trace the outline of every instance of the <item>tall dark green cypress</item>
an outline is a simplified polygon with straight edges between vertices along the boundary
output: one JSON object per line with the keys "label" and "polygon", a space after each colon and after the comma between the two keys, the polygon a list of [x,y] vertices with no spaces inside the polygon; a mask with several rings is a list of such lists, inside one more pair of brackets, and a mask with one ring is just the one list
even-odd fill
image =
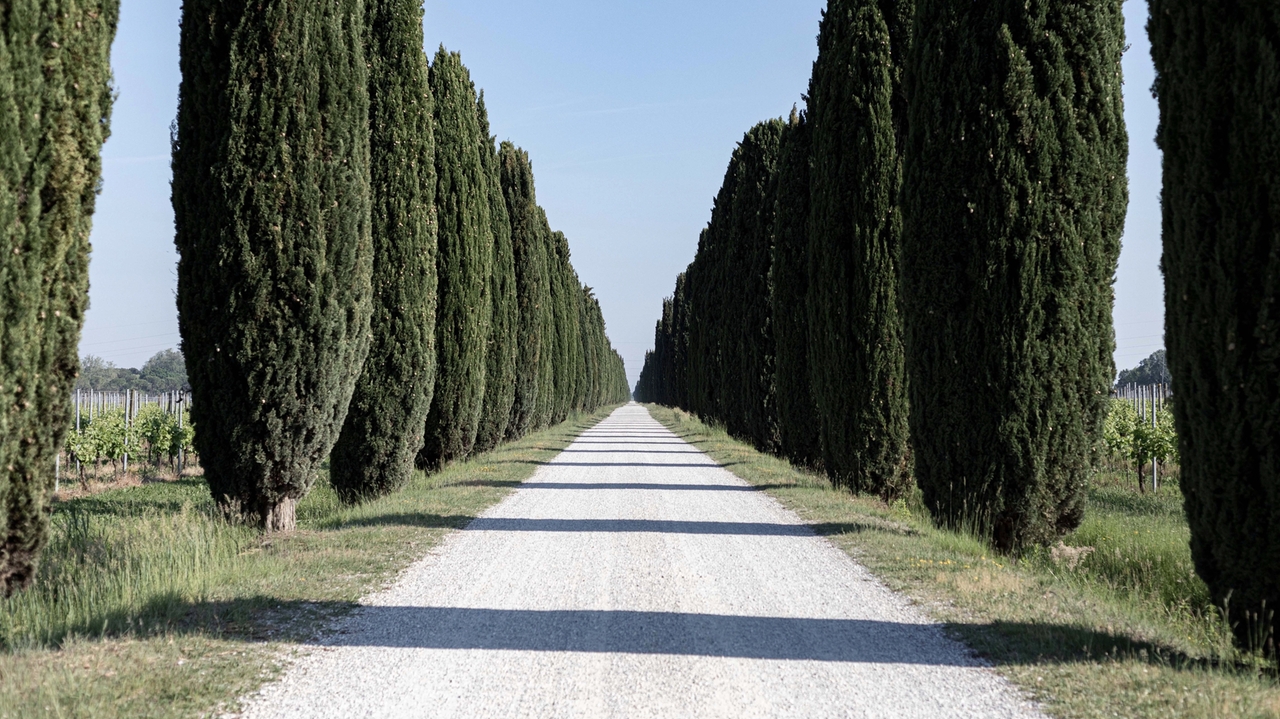
{"label": "tall dark green cypress", "polygon": [[537,244],[538,252],[532,261],[537,262],[536,270],[545,280],[545,289],[539,292],[538,301],[539,329],[541,352],[539,357],[537,395],[531,429],[545,428],[554,422],[556,399],[557,328],[555,308],[555,270],[556,266],[550,226],[543,208],[536,206],[535,231],[534,240]]}
{"label": "tall dark green cypress", "polygon": [[889,31],[902,3],[885,0],[831,0],[821,23],[818,54],[808,94],[813,163],[812,171],[808,293],[811,388],[818,414],[823,465],[834,483],[889,498],[900,496],[909,488],[907,392],[898,281],[901,216],[898,206],[901,170],[893,105],[905,40]]}
{"label": "tall dark green cypress", "polygon": [[1217,601],[1226,605],[1238,639],[1245,648],[1275,651],[1276,610],[1280,610],[1280,447],[1276,443],[1280,418],[1280,132],[1280,9],[1275,2],[1151,0],[1148,28],[1157,75],[1155,89],[1161,110],[1157,142],[1164,152],[1162,205],[1167,349],[1176,395],[1173,406],[1179,439],[1182,485],[1195,567]]}
{"label": "tall dark green cypress", "polygon": [[541,372],[541,356],[544,351],[542,326],[543,313],[548,305],[546,267],[541,236],[541,218],[537,207],[532,169],[527,153],[504,141],[499,150],[500,180],[508,214],[513,252],[517,311],[515,372],[513,405],[507,432],[508,439],[517,439],[534,427]]}
{"label": "tall dark green cypress", "polygon": [[687,271],[677,275],[672,301],[672,319],[669,337],[668,379],[666,381],[666,391],[671,405],[688,408],[689,400],[689,333],[690,313]]}
{"label": "tall dark green cypress", "polygon": [[764,452],[778,452],[777,404],[775,382],[774,342],[769,280],[772,255],[775,205],[773,194],[785,123],[777,119],[757,124],[744,137],[731,161],[725,187],[732,188],[721,232],[727,232],[727,264],[723,276],[731,279],[721,290],[725,327],[724,346],[728,349],[722,392],[725,396],[725,422],[730,431],[749,440]]}
{"label": "tall dark green cypress", "polygon": [[349,0],[321,3],[299,0],[268,0],[252,4],[189,0],[184,3],[180,49],[182,76],[173,160],[173,198],[177,244],[179,325],[193,394],[192,420],[199,429],[195,441],[212,495],[224,508],[241,513],[269,531],[293,528],[295,502],[309,490],[338,436],[369,345],[372,249],[370,233],[368,96],[362,1]]}
{"label": "tall dark green cypress", "polygon": [[489,121],[482,93],[477,108],[480,126],[480,154],[486,177],[493,241],[493,263],[489,280],[492,314],[487,350],[485,393],[474,451],[486,451],[493,448],[506,437],[516,392],[517,329],[519,322],[511,226],[501,183],[499,159],[493,139],[489,133]]}
{"label": "tall dark green cypress", "polygon": [[374,259],[370,348],[341,432],[330,456],[330,482],[344,502],[356,502],[383,494],[402,486],[412,476],[414,460],[424,443],[423,430],[435,383],[436,246],[435,177],[432,106],[423,41],[421,0],[366,0],[366,53],[369,66],[370,167]]}
{"label": "tall dark green cypress", "polygon": [[576,364],[578,338],[577,325],[577,314],[573,299],[577,285],[569,259],[568,239],[560,231],[551,232],[548,253],[552,292],[551,300],[555,331],[555,346],[553,372],[554,388],[553,407],[550,422],[554,424],[564,422],[572,408],[577,379]]}
{"label": "tall dark green cypress", "polygon": [[576,370],[575,389],[572,406],[575,412],[586,411],[591,391],[590,325],[586,312],[586,297],[582,290],[583,287],[575,270],[571,275],[573,282],[571,299],[573,315],[578,332],[578,339],[573,348],[576,355]]}
{"label": "tall dark green cypress", "polygon": [[578,301],[583,362],[583,370],[581,374],[583,384],[579,393],[579,411],[592,411],[603,403],[600,396],[600,376],[601,358],[597,351],[604,346],[603,326],[597,326],[595,312],[598,308],[592,289],[584,285],[580,287],[581,294]]}
{"label": "tall dark green cypress", "polygon": [[722,423],[724,415],[721,390],[724,383],[724,364],[726,352],[721,335],[726,321],[721,307],[723,287],[727,285],[722,275],[726,263],[721,259],[725,251],[716,232],[709,226],[701,231],[694,259],[686,270],[686,286],[688,290],[688,325],[686,366],[687,370],[687,402],[684,408],[709,421]]}
{"label": "tall dark green cypress", "polygon": [[488,339],[492,311],[489,284],[493,258],[493,233],[490,209],[490,177],[481,158],[481,135],[475,89],[458,53],[450,53],[440,46],[429,73],[435,113],[438,240],[437,374],[433,400],[426,422],[425,444],[418,458],[419,467],[437,469],[447,462],[465,457],[472,451],[478,430],[484,397]]}
{"label": "tall dark green cypress", "polygon": [[77,346],[87,304],[89,235],[101,171],[100,149],[107,136],[112,100],[109,59],[118,13],[117,0],[29,0],[9,3],[0,13],[0,408],[0,592],[4,597],[31,582],[48,529],[48,493],[53,483],[54,457],[62,444],[70,418],[68,397],[79,368]]}
{"label": "tall dark green cypress", "polygon": [[639,390],[644,399],[683,407],[709,421],[723,424],[731,434],[748,440],[763,451],[776,452],[779,444],[770,279],[773,250],[776,180],[785,122],[771,119],[750,129],[735,149],[714,202],[711,219],[700,235],[695,259],[678,279],[674,296],[663,304],[663,316],[655,330],[655,349],[642,373],[647,384]]}
{"label": "tall dark green cypress", "polygon": [[808,120],[794,109],[782,140],[782,149],[774,185],[775,217],[770,285],[770,295],[775,351],[776,392],[780,452],[797,465],[812,467],[819,465],[821,460],[817,409],[812,395],[809,361],[808,278],[808,226],[810,210],[810,145]]}
{"label": "tall dark green cypress", "polygon": [[1121,96],[1121,58],[1124,42],[1121,0],[993,1],[919,0],[907,79],[910,103],[904,191],[903,294],[911,395],[911,426],[916,472],[926,503],[941,525],[968,525],[1006,552],[1049,541],[1079,525],[1082,500],[1113,371],[1112,288],[1127,200],[1127,141]]}

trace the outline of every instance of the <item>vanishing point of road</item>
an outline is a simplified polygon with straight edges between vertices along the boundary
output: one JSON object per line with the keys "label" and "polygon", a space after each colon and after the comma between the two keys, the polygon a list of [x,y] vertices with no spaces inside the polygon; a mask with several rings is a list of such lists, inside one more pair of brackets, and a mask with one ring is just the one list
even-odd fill
{"label": "vanishing point of road", "polygon": [[915,607],[765,494],[754,489],[652,419],[644,408],[631,403],[590,429],[507,498],[457,532],[406,571],[392,587],[363,601],[364,606],[315,641],[280,679],[249,700],[246,718],[453,717],[475,719],[495,717],[921,717],[1040,717],[1034,706]]}

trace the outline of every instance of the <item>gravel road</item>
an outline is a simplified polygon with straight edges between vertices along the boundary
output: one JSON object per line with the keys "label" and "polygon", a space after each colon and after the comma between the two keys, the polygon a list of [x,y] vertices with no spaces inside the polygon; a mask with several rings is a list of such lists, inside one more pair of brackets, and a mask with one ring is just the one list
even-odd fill
{"label": "gravel road", "polygon": [[363,601],[366,606],[309,645],[281,679],[247,701],[246,718],[460,717],[1040,717],[1032,705],[916,609],[768,496],[753,489],[653,420],[643,408],[632,403],[590,430],[513,493],[408,569],[392,587]]}

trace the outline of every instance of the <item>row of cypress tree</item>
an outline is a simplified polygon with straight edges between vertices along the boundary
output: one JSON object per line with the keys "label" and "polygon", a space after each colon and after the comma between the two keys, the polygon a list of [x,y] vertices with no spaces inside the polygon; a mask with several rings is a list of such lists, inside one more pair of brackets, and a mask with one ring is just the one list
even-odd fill
{"label": "row of cypress tree", "polygon": [[565,236],[552,232],[536,201],[529,157],[508,143],[496,147],[484,103],[459,55],[441,48],[430,63],[423,51],[422,0],[273,0],[251,4],[190,0],[183,7],[180,102],[173,156],[180,329],[192,387],[196,442],[212,494],[223,508],[270,531],[293,528],[295,502],[309,490],[325,457],[330,459],[330,482],[344,502],[360,502],[403,486],[416,467],[431,470],[566,418],[569,413],[625,401],[629,395],[621,358],[609,345],[599,304],[573,271]]}
{"label": "row of cypress tree", "polygon": [[[918,485],[938,524],[975,530],[1005,552],[1050,542],[1079,524],[1113,368],[1112,287],[1127,204],[1127,143],[1121,91],[1123,20],[1120,1],[829,0],[804,114],[770,122],[752,129],[736,151],[695,259],[666,302],[636,392],[637,399],[685,407],[796,463],[824,469],[836,484],[893,498]],[[1237,638],[1247,647],[1275,650],[1276,609],[1280,604],[1280,464],[1274,439],[1280,419],[1280,326],[1271,316],[1279,275],[1280,13],[1273,3],[1151,0],[1149,24],[1161,120],[1157,139],[1164,153],[1163,225],[1167,336],[1186,508],[1196,569],[1234,621]],[[769,315],[759,320],[759,239],[749,227],[770,222]],[[742,177],[771,177],[771,192],[737,207]],[[745,374],[772,365],[771,379]],[[743,393],[756,382],[770,391]]]}
{"label": "row of cypress tree", "polygon": [[6,596],[29,583],[47,533],[49,492],[54,482],[54,460],[70,421],[69,395],[79,370],[77,347],[88,299],[89,234],[101,172],[100,148],[108,136],[112,97],[109,57],[119,11],[118,0],[17,0],[0,7],[0,595]]}
{"label": "row of cypress tree", "polygon": [[918,487],[939,524],[972,528],[1006,552],[1049,541],[1079,524],[1081,500],[1112,372],[1111,284],[1127,202],[1120,65],[1124,36],[1120,0],[968,3],[955,0],[830,0],[821,23],[805,112],[756,125],[736,148],[694,260],[665,304],[636,392],[637,399],[686,407],[766,450],[825,472],[835,484],[893,500]]}

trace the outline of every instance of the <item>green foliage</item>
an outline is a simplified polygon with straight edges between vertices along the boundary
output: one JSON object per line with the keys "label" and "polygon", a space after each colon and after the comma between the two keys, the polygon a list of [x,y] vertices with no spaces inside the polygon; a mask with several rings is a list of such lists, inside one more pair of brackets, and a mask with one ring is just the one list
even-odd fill
{"label": "green foliage", "polygon": [[517,439],[535,426],[542,371],[543,344],[545,315],[549,308],[549,288],[544,251],[542,214],[537,206],[532,169],[527,153],[508,142],[502,142],[499,152],[500,183],[507,210],[513,250],[517,323],[515,330],[516,350],[513,405],[507,432],[508,439]]}
{"label": "green foliage", "polygon": [[75,389],[85,391],[125,392],[133,389],[150,395],[176,391],[189,391],[190,387],[187,377],[184,360],[181,352],[169,348],[157,353],[145,362],[141,369],[117,367],[114,363],[94,355],[85,355],[80,360],[80,372],[75,384]]}
{"label": "green foliage", "polygon": [[[779,438],[775,381],[775,345],[769,281],[772,258],[775,206],[772,198],[785,124],[778,119],[759,124],[747,133],[730,163],[725,189],[732,187],[732,195],[717,197],[717,206],[723,197],[729,202],[725,224],[716,229],[724,234],[717,240],[727,244],[725,275],[730,281],[722,298],[723,317],[728,322],[725,346],[729,351],[722,390],[726,396],[726,424],[730,431],[749,440],[762,451],[773,453],[778,451]],[[713,209],[711,232],[717,219]]]}
{"label": "green foliage", "polygon": [[149,394],[157,394],[178,391],[189,391],[190,387],[187,377],[184,358],[178,350],[168,349],[158,352],[145,362],[141,369],[116,367],[113,363],[98,356],[86,355],[80,359],[80,372],[75,384],[75,390],[118,392],[134,390]]}
{"label": "green foliage", "polygon": [[1280,445],[1275,441],[1280,420],[1280,283],[1280,64],[1280,12],[1274,2],[1151,0],[1148,29],[1157,76],[1154,86],[1161,110],[1157,141],[1163,152],[1163,259],[1168,359],[1177,398],[1173,408],[1178,429],[1182,484],[1196,568],[1218,603],[1227,605],[1242,647],[1275,651],[1276,610],[1280,608]]}
{"label": "green foliage", "polygon": [[0,309],[0,504],[0,594],[7,595],[29,583],[47,533],[47,489],[53,485],[54,456],[61,444],[70,418],[68,397],[78,370],[77,347],[87,301],[89,236],[101,171],[100,148],[107,137],[112,100],[109,59],[118,13],[118,0],[18,0],[0,8]]}
{"label": "green foliage", "polygon": [[459,54],[447,52],[441,45],[430,68],[430,86],[434,101],[436,152],[436,205],[439,225],[437,265],[439,297],[436,324],[437,373],[432,403],[425,424],[425,444],[418,456],[418,466],[436,470],[448,462],[466,457],[472,451],[481,419],[492,308],[489,283],[492,270],[494,245],[490,201],[490,178],[480,155],[482,144],[475,88]]}
{"label": "green foliage", "polygon": [[1105,450],[1114,458],[1127,459],[1133,457],[1134,445],[1134,428],[1138,420],[1136,409],[1130,401],[1126,400],[1113,398],[1108,404],[1107,413],[1102,426],[1102,439]]}
{"label": "green foliage", "polygon": [[436,254],[435,162],[432,105],[426,56],[423,51],[422,6],[420,0],[366,0],[366,49],[369,66],[370,165],[373,266],[370,348],[341,432],[330,457],[330,482],[344,502],[362,501],[392,491],[408,481],[414,469],[414,460],[424,444],[424,430],[435,384]]}
{"label": "green foliage", "polygon": [[318,3],[300,0],[270,0],[252,4],[191,0],[184,3],[180,50],[181,80],[172,165],[178,272],[179,325],[192,388],[196,441],[211,493],[225,510],[246,516],[267,531],[292,529],[296,501],[309,490],[336,440],[368,350],[373,250],[370,233],[369,115],[363,3],[357,0]]}
{"label": "green foliage", "polygon": [[1171,384],[1171,378],[1167,364],[1166,350],[1161,349],[1139,362],[1137,367],[1120,371],[1115,383],[1117,387],[1133,384],[1140,385]]}
{"label": "green foliage", "polygon": [[823,18],[818,41],[819,50],[808,92],[813,164],[808,248],[809,365],[824,467],[835,483],[891,499],[901,496],[910,488],[907,391],[898,280],[902,222],[898,201],[901,178],[899,127],[905,121],[893,100],[900,92],[898,72],[908,44],[903,34],[891,34],[891,25],[899,12],[910,16],[911,3],[864,0],[832,0]]}
{"label": "green foliage", "polygon": [[72,432],[69,437],[72,454],[83,464],[105,460],[114,462],[122,458],[128,446],[136,443],[136,427],[126,422],[124,409],[118,407],[103,410],[91,420],[82,420],[81,433]]}
{"label": "green foliage", "polygon": [[188,410],[183,409],[183,420],[180,427],[177,415],[170,413],[157,404],[148,404],[141,407],[132,421],[126,422],[124,408],[116,407],[99,411],[91,420],[86,414],[81,416],[79,432],[73,430],[66,435],[65,448],[71,458],[82,465],[97,464],[104,460],[115,463],[128,453],[132,460],[142,457],[157,465],[162,461],[175,462],[179,451],[193,452],[194,431]]}
{"label": "green foliage", "polygon": [[1114,458],[1127,460],[1140,467],[1147,462],[1154,461],[1158,462],[1177,461],[1177,437],[1172,413],[1168,406],[1157,409],[1154,427],[1149,414],[1141,418],[1132,401],[1123,399],[1113,399],[1109,402],[1101,433],[1104,448]]}
{"label": "green foliage", "polygon": [[137,432],[137,438],[146,444],[146,457],[153,463],[158,463],[162,457],[167,458],[171,453],[171,446],[174,439],[177,425],[176,417],[157,405],[148,404],[140,408],[133,422]]}
{"label": "green foliage", "polygon": [[[784,123],[778,119],[761,123],[748,131],[734,152],[712,210],[712,217],[700,237],[696,256],[686,272],[687,332],[687,349],[683,357],[687,379],[688,408],[709,419],[723,423],[731,434],[748,439],[766,451],[776,451],[778,438],[773,362],[773,328],[769,299],[769,285],[774,207],[771,194],[778,165]],[[676,307],[673,303],[671,326],[674,331]]]}
{"label": "green foliage", "polygon": [[538,370],[538,390],[531,429],[539,429],[551,425],[555,412],[558,351],[557,324],[554,299],[556,280],[556,263],[550,225],[543,208],[536,207],[537,213],[535,238],[539,245],[537,256],[541,261],[540,271],[545,280],[545,290],[540,293],[541,306],[539,331],[541,348]]}
{"label": "green foliage", "polygon": [[773,253],[770,271],[770,297],[775,345],[776,388],[780,452],[798,465],[813,467],[821,463],[821,450],[818,415],[811,388],[808,300],[810,185],[810,129],[806,117],[794,110],[783,135],[781,154],[773,192],[775,215]]}
{"label": "green foliage", "polygon": [[474,451],[488,451],[506,438],[516,394],[517,329],[519,324],[519,309],[517,301],[517,283],[511,225],[502,186],[498,156],[494,138],[490,136],[489,121],[482,92],[477,107],[480,129],[480,156],[485,175],[493,237],[493,264],[489,279],[489,291],[492,303],[492,317],[487,345],[485,393]]}
{"label": "green foliage", "polygon": [[1081,523],[1085,490],[1113,376],[1112,288],[1127,201],[1127,136],[1123,118],[1121,56],[1125,44],[1121,0],[1076,0],[1048,3],[919,0],[907,68],[909,108],[903,193],[902,300],[910,388],[911,436],[917,480],[935,520],[946,526],[969,526],[1006,552],[1051,542]]}
{"label": "green foliage", "polygon": [[577,328],[577,313],[572,304],[572,294],[578,283],[569,279],[573,269],[569,264],[567,239],[561,232],[551,232],[547,252],[551,291],[551,306],[554,329],[553,354],[553,394],[550,420],[552,424],[562,422],[571,410],[573,395],[576,389],[576,375],[574,361],[576,352],[574,346],[578,343]]}

